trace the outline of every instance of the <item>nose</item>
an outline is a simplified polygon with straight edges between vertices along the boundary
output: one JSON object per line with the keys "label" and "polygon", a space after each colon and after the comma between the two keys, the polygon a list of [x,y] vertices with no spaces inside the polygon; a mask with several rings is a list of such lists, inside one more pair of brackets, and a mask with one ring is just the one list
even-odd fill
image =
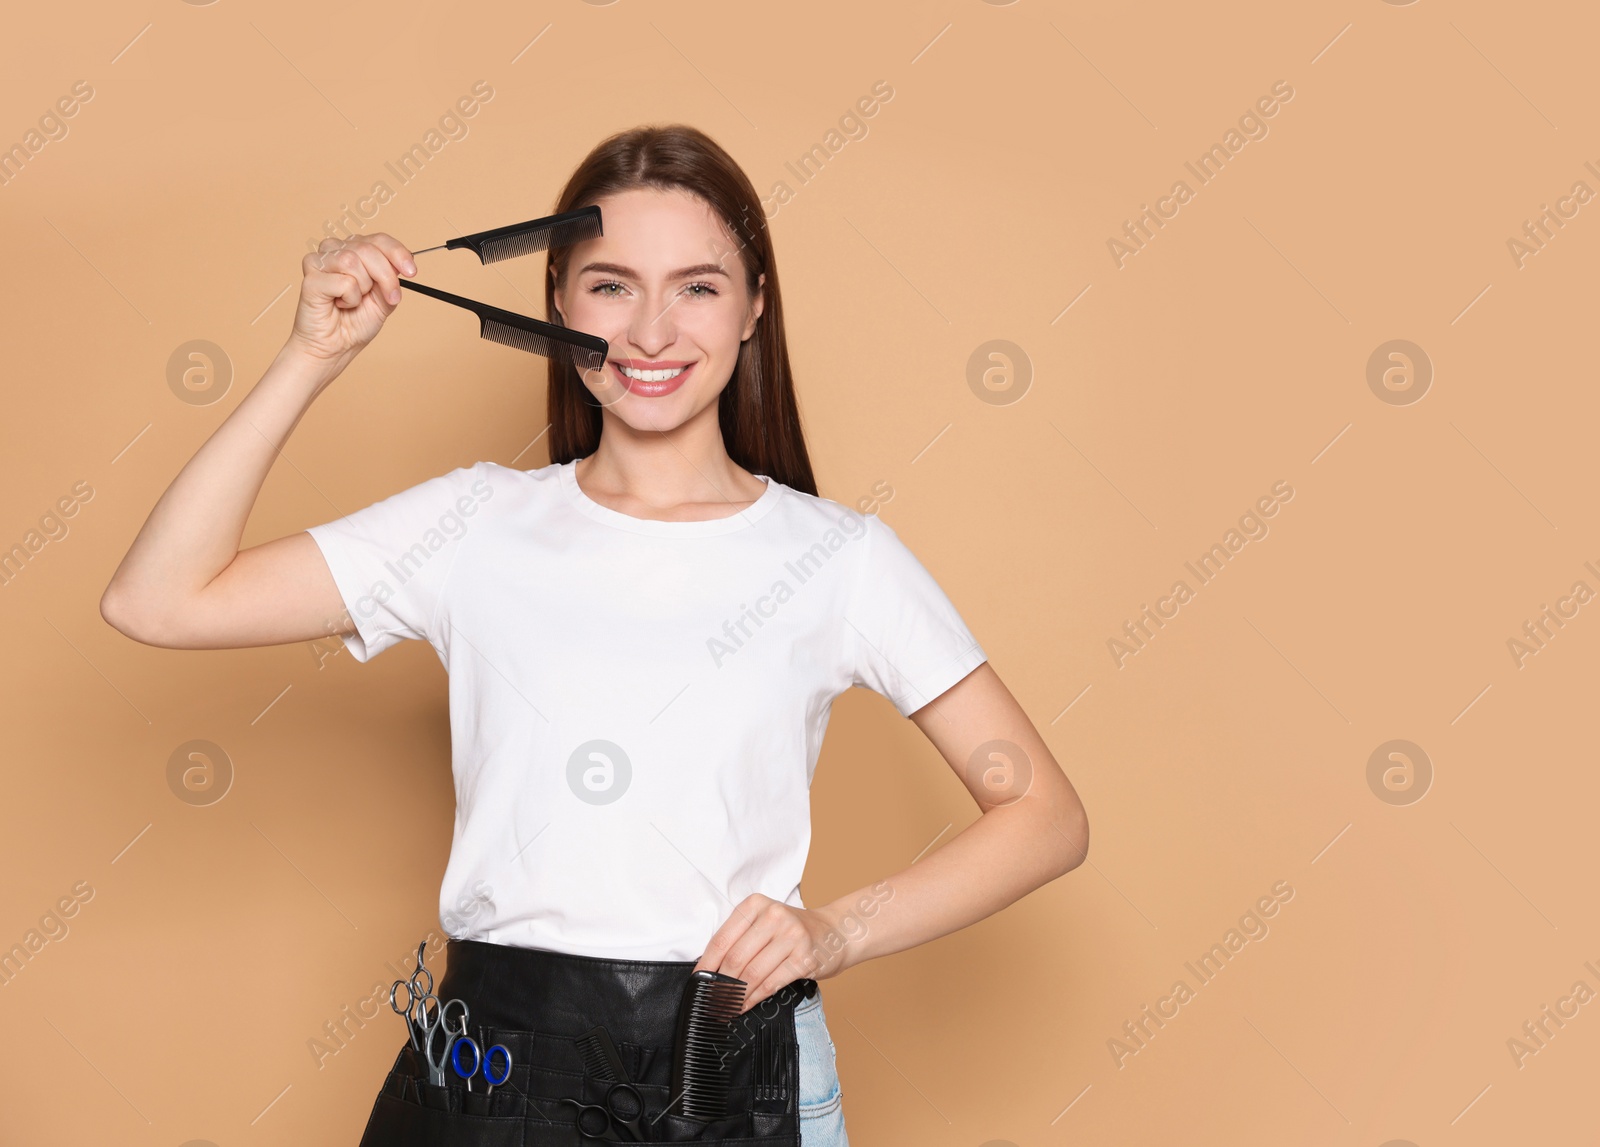
{"label": "nose", "polygon": [[647,294],[641,298],[631,317],[627,333],[630,341],[646,358],[656,358],[676,341],[677,335],[672,303],[652,294]]}

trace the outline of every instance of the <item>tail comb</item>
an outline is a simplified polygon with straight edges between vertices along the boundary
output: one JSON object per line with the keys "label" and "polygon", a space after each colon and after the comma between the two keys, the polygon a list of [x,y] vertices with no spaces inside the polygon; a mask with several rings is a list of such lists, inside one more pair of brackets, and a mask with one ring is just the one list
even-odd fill
{"label": "tail comb", "polygon": [[581,369],[600,369],[609,353],[609,344],[603,338],[521,315],[404,279],[399,279],[402,287],[442,300],[475,313],[480,318],[480,336],[514,348],[555,360],[570,363]]}
{"label": "tail comb", "polygon": [[693,973],[685,985],[678,1014],[672,1065],[671,1090],[681,1115],[703,1123],[726,1116],[731,1082],[727,1053],[731,1037],[730,1023],[741,1013],[748,984],[743,981],[717,972],[702,969]]}
{"label": "tail comb", "polygon": [[450,239],[444,244],[413,253],[418,254],[444,249],[467,249],[473,251],[484,265],[556,247],[572,245],[603,234],[600,207],[592,205],[577,210]]}
{"label": "tail comb", "polygon": [[788,1042],[783,1042],[772,1025],[764,1025],[757,1029],[756,1056],[753,1068],[754,1081],[753,1097],[757,1102],[788,1101],[789,1067],[792,1061],[792,1047]]}
{"label": "tail comb", "polygon": [[597,1026],[577,1039],[577,1046],[583,1060],[585,1074],[605,1083],[629,1082],[613,1042],[603,1026]]}

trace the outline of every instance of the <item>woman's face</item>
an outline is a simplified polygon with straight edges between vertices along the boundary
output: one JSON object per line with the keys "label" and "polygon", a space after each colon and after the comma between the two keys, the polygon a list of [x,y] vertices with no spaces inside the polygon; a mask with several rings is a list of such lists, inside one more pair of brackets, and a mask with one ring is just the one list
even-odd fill
{"label": "woman's face", "polygon": [[671,430],[714,405],[733,372],[741,343],[752,335],[764,304],[761,290],[751,297],[737,243],[707,202],[681,189],[632,189],[599,199],[605,234],[572,247],[568,257],[566,283],[555,292],[556,307],[565,326],[606,338],[610,348],[605,370],[582,372],[586,386],[607,409],[638,430]]}

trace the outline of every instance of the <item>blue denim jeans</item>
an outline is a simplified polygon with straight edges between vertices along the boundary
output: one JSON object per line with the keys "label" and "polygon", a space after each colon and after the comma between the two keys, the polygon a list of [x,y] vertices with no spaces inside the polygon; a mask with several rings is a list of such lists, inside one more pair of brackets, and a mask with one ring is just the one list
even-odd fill
{"label": "blue denim jeans", "polygon": [[842,1108],[842,1095],[835,1062],[836,1050],[827,1027],[820,989],[813,999],[802,1002],[794,1011],[799,1057],[799,1083],[798,1102],[802,1147],[849,1147]]}

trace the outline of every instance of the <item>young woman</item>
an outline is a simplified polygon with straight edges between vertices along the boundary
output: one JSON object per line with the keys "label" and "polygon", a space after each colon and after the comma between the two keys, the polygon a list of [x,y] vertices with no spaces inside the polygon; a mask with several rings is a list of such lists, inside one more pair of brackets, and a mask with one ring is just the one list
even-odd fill
{"label": "young woman", "polygon": [[[163,494],[105,592],[101,612],[116,629],[146,644],[180,648],[244,647],[340,635],[360,663],[405,638],[428,640],[448,669],[457,819],[439,901],[452,937],[437,997],[467,1003],[475,1031],[507,1046],[515,1067],[508,1085],[469,1098],[453,1073],[438,1087],[412,1047],[403,1047],[368,1122],[367,1143],[571,1143],[581,1104],[602,1105],[610,1092],[588,1068],[580,1037],[604,1026],[642,1100],[642,1140],[828,1145],[847,1143],[832,1044],[816,984],[864,961],[922,944],[984,918],[1082,862],[1089,841],[1085,812],[1072,786],[944,592],[887,524],[817,494],[798,417],[773,249],[755,190],[733,159],[700,131],[678,126],[630,130],[600,143],[572,176],[554,210],[600,205],[604,236],[550,251],[546,301],[552,320],[608,339],[611,355],[601,371],[549,364],[549,465],[524,471],[486,461],[441,475],[333,521],[240,551],[240,536],[268,469],[301,417],[400,305],[399,277],[418,273],[410,251],[387,233],[329,241],[307,258],[293,330],[269,369]],[[975,799],[982,815],[946,844],[885,878],[819,906],[804,906],[798,890],[810,843],[809,788],[834,697],[856,684],[882,693],[927,736]],[[682,1114],[668,1078],[683,984],[703,968],[747,983],[726,1119],[698,1122]],[[626,1142],[614,1104],[608,1137]]]}

